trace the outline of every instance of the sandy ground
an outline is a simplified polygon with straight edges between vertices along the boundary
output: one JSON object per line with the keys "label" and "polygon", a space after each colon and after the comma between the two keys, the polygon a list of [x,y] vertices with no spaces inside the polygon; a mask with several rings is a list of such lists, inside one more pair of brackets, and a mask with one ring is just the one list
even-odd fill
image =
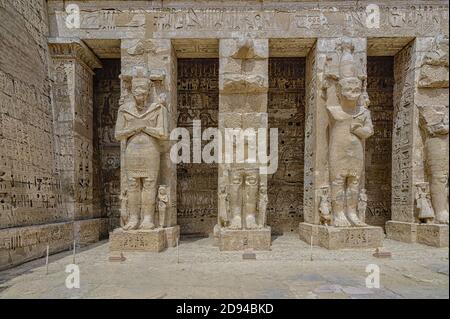
{"label": "sandy ground", "polygon": [[[373,258],[374,249],[331,251],[315,246],[311,252],[310,247],[294,235],[274,237],[271,251],[256,253],[256,260],[243,260],[241,252],[220,252],[213,244],[212,238],[186,239],[180,242],[179,250],[171,248],[161,253],[128,253],[124,262],[108,262],[108,242],[104,241],[81,249],[75,257],[80,273],[80,288],[66,288],[66,279],[70,274],[65,272],[66,266],[72,263],[73,257],[70,251],[51,256],[47,275],[44,257],[0,273],[0,298],[449,298],[449,273],[448,248],[435,248],[417,244],[406,244],[385,239],[383,251],[392,252],[392,259]],[[378,265],[380,272],[380,288],[366,288],[366,267],[370,264]]]}

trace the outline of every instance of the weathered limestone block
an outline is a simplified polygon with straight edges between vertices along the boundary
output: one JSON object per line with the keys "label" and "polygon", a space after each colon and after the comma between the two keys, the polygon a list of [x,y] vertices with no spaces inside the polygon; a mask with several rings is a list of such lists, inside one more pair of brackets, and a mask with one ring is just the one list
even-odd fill
{"label": "weathered limestone block", "polygon": [[338,227],[322,225],[317,225],[306,223],[300,223],[299,229],[300,239],[301,239],[311,245],[311,237],[314,244],[331,250],[340,249],[369,248],[373,248],[382,247],[382,241],[384,237],[383,231],[381,227],[372,226],[354,227]]}
{"label": "weathered limestone block", "polygon": [[408,243],[415,243],[417,238],[417,228],[418,224],[398,221],[388,221],[385,226],[387,238]]}
{"label": "weathered limestone block", "polygon": [[77,244],[82,246],[91,244],[97,242],[102,239],[108,236],[108,218],[97,218],[95,219],[91,219],[74,221],[74,234]]}
{"label": "weathered limestone block", "polygon": [[110,247],[110,253],[123,252],[129,251],[134,252],[160,252],[166,248],[166,242],[165,233],[164,229],[160,228],[155,229],[151,230],[128,230],[126,231],[120,228],[119,228],[110,233],[109,241]]}
{"label": "weathered limestone block", "polygon": [[448,247],[449,235],[449,226],[441,224],[427,224],[411,223],[395,221],[388,221],[386,224],[386,228],[387,238],[408,243],[418,243],[436,247]]}
{"label": "weathered limestone block", "polygon": [[251,249],[252,250],[270,250],[271,242],[271,234],[270,227],[266,227],[259,229],[245,230],[222,228],[218,230],[217,237],[218,238],[217,243],[218,246],[221,251],[231,251]]}
{"label": "weathered limestone block", "polygon": [[180,236],[180,226],[178,225],[170,227],[165,227],[164,230],[165,235],[166,247],[176,247]]}
{"label": "weathered limestone block", "polygon": [[420,69],[418,81],[418,86],[422,88],[448,88],[449,82],[449,73],[448,69],[449,65],[449,41],[448,36],[438,35],[428,47],[426,52],[424,54],[420,65]]}
{"label": "weathered limestone block", "polygon": [[417,227],[417,242],[423,244],[436,247],[449,247],[449,226],[440,224],[418,224]]}
{"label": "weathered limestone block", "polygon": [[73,242],[73,238],[74,230],[72,221],[64,223],[60,223],[22,227],[4,229],[0,230],[0,270],[21,264],[21,263],[45,256],[48,244],[50,253],[53,254],[70,248]]}

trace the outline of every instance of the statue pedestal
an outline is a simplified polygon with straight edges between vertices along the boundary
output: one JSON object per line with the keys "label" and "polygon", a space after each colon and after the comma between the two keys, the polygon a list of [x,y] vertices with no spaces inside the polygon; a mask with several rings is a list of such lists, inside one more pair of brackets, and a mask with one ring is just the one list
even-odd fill
{"label": "statue pedestal", "polygon": [[177,239],[179,235],[179,226],[172,226],[174,227],[160,228],[149,230],[133,230],[125,231],[119,228],[110,233],[110,253],[121,252],[159,252],[168,247],[172,247],[176,246]]}
{"label": "statue pedestal", "polygon": [[253,250],[270,250],[271,244],[271,231],[270,227],[266,227],[258,229],[241,229],[237,230],[225,228],[221,228],[215,229],[215,236],[217,245],[221,251],[233,251],[250,249]]}
{"label": "statue pedestal", "polygon": [[394,221],[388,221],[386,224],[386,228],[387,238],[408,243],[418,243],[436,247],[449,247],[449,226],[441,224],[424,224],[404,222]]}
{"label": "statue pedestal", "polygon": [[331,250],[353,248],[373,248],[382,247],[382,241],[384,237],[383,228],[374,226],[354,227],[337,227],[304,223],[300,223],[299,230],[300,239],[311,245],[311,237],[312,235],[314,245],[318,245]]}
{"label": "statue pedestal", "polygon": [[166,247],[176,247],[177,245],[177,240],[179,239],[180,235],[180,226],[178,225],[174,226],[168,227],[163,228],[163,229],[165,233]]}

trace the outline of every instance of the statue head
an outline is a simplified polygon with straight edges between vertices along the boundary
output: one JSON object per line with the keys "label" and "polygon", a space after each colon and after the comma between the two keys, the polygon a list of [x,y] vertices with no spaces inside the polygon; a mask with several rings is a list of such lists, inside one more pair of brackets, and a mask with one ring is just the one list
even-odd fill
{"label": "statue head", "polygon": [[358,101],[361,95],[362,89],[362,81],[355,77],[346,77],[341,79],[340,79],[338,83],[338,91],[340,98],[347,101],[356,102]]}
{"label": "statue head", "polygon": [[267,186],[263,185],[261,185],[259,189],[260,193],[260,194],[264,195],[267,194]]}
{"label": "statue head", "polygon": [[141,67],[136,67],[131,81],[131,92],[133,96],[137,103],[138,107],[143,107],[148,97],[150,85],[150,81],[146,75],[145,69]]}
{"label": "statue head", "polygon": [[237,171],[233,171],[231,174],[231,183],[234,184],[238,185],[242,183],[242,172],[238,170]]}
{"label": "statue head", "polygon": [[158,98],[158,102],[163,105],[166,106],[167,104],[167,97],[166,93],[160,93]]}
{"label": "statue head", "polygon": [[351,104],[355,104],[359,99],[361,95],[362,91],[362,81],[358,78],[357,73],[356,66],[353,55],[354,50],[354,46],[351,39],[345,37],[340,44],[337,45],[337,49],[340,53],[339,68],[339,79],[337,89],[339,97],[342,102],[351,102]]}

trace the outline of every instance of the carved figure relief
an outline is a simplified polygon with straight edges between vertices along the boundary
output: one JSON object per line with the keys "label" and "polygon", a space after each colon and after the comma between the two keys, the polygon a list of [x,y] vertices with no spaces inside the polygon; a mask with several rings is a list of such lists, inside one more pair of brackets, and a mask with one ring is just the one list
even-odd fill
{"label": "carved figure relief", "polygon": [[416,185],[416,194],[415,198],[416,202],[416,207],[418,211],[418,217],[419,221],[427,223],[429,223],[433,222],[434,217],[434,213],[432,208],[431,205],[430,198],[429,194],[427,190],[428,183],[420,183]]}
{"label": "carved figure relief", "polygon": [[224,203],[219,208],[219,225],[223,227],[228,227],[232,229],[253,229],[263,227],[266,219],[264,209],[267,204],[267,186],[263,185],[260,186],[259,171],[256,169],[233,168],[230,170],[228,194],[223,192],[227,189],[222,185],[219,193],[219,201]]}
{"label": "carved figure relief", "polygon": [[158,222],[160,227],[166,227],[167,225],[167,207],[169,203],[169,188],[165,185],[160,185],[158,189],[158,216],[159,214]]}
{"label": "carved figure relief", "polygon": [[331,205],[329,197],[327,192],[323,193],[325,194],[320,195],[319,210],[320,214],[320,218],[321,224],[326,225],[330,225],[331,221]]}

